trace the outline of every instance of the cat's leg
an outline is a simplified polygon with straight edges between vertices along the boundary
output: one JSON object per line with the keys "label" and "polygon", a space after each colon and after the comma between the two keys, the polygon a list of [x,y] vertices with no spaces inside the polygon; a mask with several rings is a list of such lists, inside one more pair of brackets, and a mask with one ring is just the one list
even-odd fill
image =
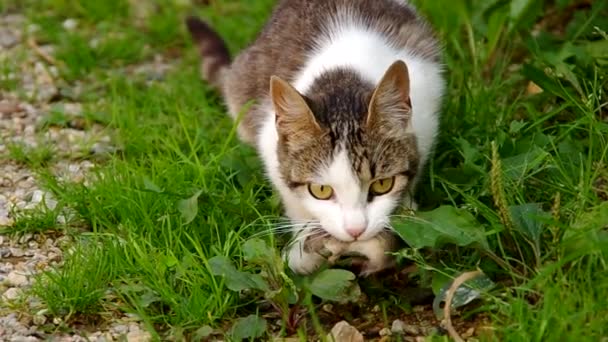
{"label": "cat's leg", "polygon": [[297,239],[294,243],[289,246],[286,255],[288,266],[294,272],[298,274],[310,274],[316,271],[327,260],[321,255],[314,251],[308,251],[308,248],[305,248],[303,239]]}
{"label": "cat's leg", "polygon": [[397,242],[396,237],[389,232],[382,232],[371,239],[363,241],[356,241],[350,244],[347,249],[346,252],[352,251],[361,254],[367,258],[361,265],[360,276],[366,277],[372,274],[394,266],[396,262],[394,256],[388,253],[396,251]]}
{"label": "cat's leg", "polygon": [[310,236],[306,239],[301,237],[304,233],[300,231],[300,237],[296,236],[295,242],[288,247],[287,257],[288,259],[288,266],[295,272],[301,274],[309,274],[315,272],[323,264],[333,265],[338,259],[344,251],[348,249],[349,244],[336,239],[330,236],[322,236],[318,237]]}

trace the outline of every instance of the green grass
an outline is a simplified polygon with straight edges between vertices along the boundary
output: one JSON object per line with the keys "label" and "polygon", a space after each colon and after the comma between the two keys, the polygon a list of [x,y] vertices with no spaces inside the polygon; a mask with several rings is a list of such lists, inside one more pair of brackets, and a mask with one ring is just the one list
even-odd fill
{"label": "green grass", "polygon": [[[64,183],[45,176],[40,177],[61,203],[76,211],[75,221],[90,231],[76,236],[80,244],[62,268],[41,276],[34,292],[43,299],[51,313],[63,318],[102,316],[113,310],[137,312],[159,338],[189,336],[205,325],[222,328],[224,323],[256,312],[253,296],[243,298],[227,289],[224,279],[213,276],[209,258],[220,255],[233,259],[241,270],[248,267],[241,258],[247,238],[268,228],[280,215],[280,205],[265,179],[254,152],[237,141],[234,128],[218,96],[199,80],[197,51],[191,45],[180,20],[194,11],[210,19],[235,52],[247,45],[264,22],[273,1],[215,1],[205,8],[191,8],[176,1],[156,1],[160,6],[148,17],[138,21],[127,1],[49,1],[1,2],[4,9],[22,11],[41,28],[35,35],[38,41],[56,44],[56,59],[65,82],[85,81],[88,91],[78,99],[86,104],[92,120],[106,124],[119,151],[92,171],[89,185]],[[594,1],[592,7],[575,1],[463,1],[450,3],[417,1],[444,40],[448,87],[438,148],[419,196],[424,211],[443,205],[455,206],[472,215],[475,229],[482,232],[486,247],[437,245],[433,254],[424,249],[402,253],[419,263],[421,284],[439,288],[453,275],[479,267],[501,286],[484,295],[485,303],[479,310],[490,312],[497,340],[544,341],[580,338],[593,341],[608,334],[607,264],[608,188],[608,128],[606,102],[608,83],[608,36],[600,28],[608,27],[606,2]],[[164,79],[156,81],[125,73],[127,65],[148,60],[156,52],[173,59],[173,68]],[[36,231],[52,227],[56,212],[49,211],[17,219],[15,231]],[[46,150],[27,152],[19,145],[8,146],[11,159],[39,168],[51,161]],[[387,306],[409,306],[398,289],[383,289],[393,296]],[[67,121],[60,111],[52,111],[46,125],[65,125]],[[80,29],[70,33],[60,25],[66,18],[77,18]],[[544,90],[540,93],[528,93],[530,80]],[[7,63],[0,68],[2,78],[13,65]]]}
{"label": "green grass", "polygon": [[43,167],[49,163],[53,158],[54,152],[51,146],[44,144],[40,144],[34,147],[28,146],[24,143],[20,142],[10,142],[6,144],[8,153],[8,157],[15,162],[34,168],[38,168]]}

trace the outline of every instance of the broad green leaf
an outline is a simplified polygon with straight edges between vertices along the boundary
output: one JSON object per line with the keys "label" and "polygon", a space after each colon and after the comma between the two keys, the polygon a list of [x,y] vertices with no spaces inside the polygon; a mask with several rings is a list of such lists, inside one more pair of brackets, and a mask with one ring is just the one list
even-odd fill
{"label": "broad green leaf", "polygon": [[433,293],[437,296],[440,294],[445,285],[451,282],[452,278],[444,273],[437,272],[433,272],[432,277],[431,285]]}
{"label": "broad green leaf", "polygon": [[404,216],[392,222],[393,229],[411,246],[416,248],[431,247],[438,248],[450,242],[459,246],[465,246],[477,243],[483,247],[487,246],[484,229],[482,225],[467,211],[450,206],[442,206],[429,212],[418,212],[415,217],[410,217]]}
{"label": "broad green leaf", "polygon": [[554,79],[545,74],[545,72],[529,64],[524,64],[522,71],[523,75],[535,83],[544,90],[567,101],[574,97],[568,90],[563,87]]}
{"label": "broad green leaf", "polygon": [[540,239],[543,228],[545,224],[544,222],[550,215],[543,210],[541,204],[537,203],[527,203],[527,204],[511,206],[509,208],[513,222],[516,228],[533,241],[537,247],[540,243]]}
{"label": "broad green leaf", "polygon": [[231,291],[239,291],[247,289],[253,289],[263,291],[265,292],[269,290],[269,286],[259,274],[255,274],[243,272],[236,269],[229,259],[224,256],[215,256],[208,261],[213,275],[225,277],[226,285]]}
{"label": "broad green leaf", "polygon": [[243,318],[238,318],[230,329],[229,334],[231,338],[236,341],[241,341],[245,339],[249,339],[258,338],[262,336],[265,332],[267,328],[267,324],[266,320],[262,318],[255,315],[250,315]]}
{"label": "broad green leaf", "polygon": [[154,183],[147,177],[144,177],[143,182],[145,191],[146,190],[154,192],[159,193],[165,192],[164,191],[164,190]]}
{"label": "broad green leaf", "polygon": [[569,42],[565,42],[558,51],[548,51],[543,53],[542,57],[548,64],[554,68],[556,75],[567,80],[572,84],[579,94],[580,96],[584,96],[584,94],[579,81],[573,70],[575,66],[565,61],[577,55],[585,55],[584,49]]}
{"label": "broad green leaf", "polygon": [[503,2],[499,2],[490,9],[491,13],[487,21],[487,28],[486,35],[487,41],[486,58],[488,58],[492,55],[497,44],[504,30],[506,21],[509,17],[508,8]]}
{"label": "broad green leaf", "polygon": [[[468,304],[474,300],[480,298],[482,293],[491,290],[496,284],[488,277],[484,274],[482,274],[464,283],[456,289],[454,296],[451,303],[451,308],[457,308]],[[436,316],[439,320],[443,318],[443,309],[441,304],[446,300],[447,292],[454,281],[451,281],[445,284],[439,293],[435,298],[433,302],[433,309]]]}
{"label": "broad green leaf", "polygon": [[509,31],[527,29],[533,23],[537,16],[541,15],[543,13],[542,9],[543,1],[535,0],[512,0],[510,6],[510,14]]}
{"label": "broad green leaf", "polygon": [[577,254],[584,250],[588,254],[601,253],[606,258],[608,258],[608,229],[608,202],[603,202],[582,215],[572,224],[571,228],[566,230],[562,239],[564,249],[567,254]]}
{"label": "broad green leaf", "polygon": [[512,181],[520,181],[531,172],[534,171],[542,165],[545,160],[549,155],[549,153],[542,149],[536,146],[535,145],[532,149],[526,152],[515,156],[502,159],[502,166],[504,171],[505,177]]}
{"label": "broad green leaf", "polygon": [[192,341],[197,342],[201,341],[209,337],[213,334],[213,328],[207,325],[201,327],[194,332],[192,337]]}
{"label": "broad green leaf", "polygon": [[164,266],[168,268],[174,267],[178,263],[178,259],[172,254],[167,254],[169,255],[163,255],[161,258],[163,261]]}
{"label": "broad green leaf", "polygon": [[183,224],[188,224],[194,220],[198,213],[198,199],[202,192],[202,190],[199,190],[193,195],[189,198],[180,200],[177,205],[178,209],[182,216]]}
{"label": "broad green leaf", "polygon": [[148,308],[150,304],[163,301],[161,300],[163,299],[152,290],[149,290],[140,295],[139,300],[139,305],[140,305],[144,308]]}
{"label": "broad green leaf", "polygon": [[267,243],[260,239],[255,238],[248,240],[244,243],[243,248],[244,259],[249,262],[257,264],[262,264],[271,263],[274,259],[276,255],[275,251],[269,247]]}
{"label": "broad green leaf", "polygon": [[509,133],[514,134],[519,133],[522,129],[522,128],[526,126],[528,124],[524,121],[522,120],[514,120],[510,122]]}
{"label": "broad green leaf", "polygon": [[534,0],[513,0],[512,2],[511,0],[510,12],[510,16],[511,18],[516,20],[521,17],[526,10]]}
{"label": "broad green leaf", "polygon": [[341,302],[355,301],[360,295],[360,290],[353,273],[349,271],[340,269],[326,269],[315,275],[310,284],[309,288],[313,294],[323,299]]}
{"label": "broad green leaf", "polygon": [[605,39],[603,40],[594,41],[590,42],[586,42],[584,47],[587,53],[593,58],[598,59],[598,63],[600,62],[599,60],[603,60],[604,64],[608,61],[608,40]]}

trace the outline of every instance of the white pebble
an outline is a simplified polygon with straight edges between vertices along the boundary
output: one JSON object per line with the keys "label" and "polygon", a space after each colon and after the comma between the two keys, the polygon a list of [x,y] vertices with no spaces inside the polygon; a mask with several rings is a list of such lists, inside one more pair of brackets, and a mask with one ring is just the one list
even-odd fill
{"label": "white pebble", "polygon": [[66,19],[62,24],[63,28],[69,31],[73,31],[77,26],[78,23],[76,19],[70,18],[71,19]]}
{"label": "white pebble", "polygon": [[404,322],[400,320],[395,320],[394,322],[393,320],[391,331],[396,334],[404,334],[411,335],[415,336],[420,334],[421,332],[418,326],[407,324]]}
{"label": "white pebble", "polygon": [[10,288],[3,293],[2,297],[4,300],[11,301],[16,299],[20,296],[22,292],[20,288],[17,288],[13,287],[11,288]]}
{"label": "white pebble", "polygon": [[128,333],[126,338],[128,342],[147,342],[151,340],[151,336],[148,332],[140,330],[136,330],[138,331],[131,331]]}
{"label": "white pebble", "polygon": [[45,324],[46,322],[46,317],[43,315],[34,315],[32,319],[32,320],[34,324],[39,326]]}
{"label": "white pebble", "polygon": [[391,334],[392,334],[390,329],[388,328],[384,328],[379,331],[379,335],[382,337],[387,336],[391,336]]}
{"label": "white pebble", "polygon": [[6,279],[10,285],[14,286],[19,287],[26,285],[28,281],[27,277],[19,272],[15,271],[11,271],[8,275]]}
{"label": "white pebble", "polygon": [[114,325],[111,330],[116,334],[119,335],[123,335],[127,333],[129,329],[128,330],[128,326],[124,325]]}
{"label": "white pebble", "polygon": [[20,257],[24,256],[25,253],[23,249],[19,248],[10,248],[11,255],[14,257]]}

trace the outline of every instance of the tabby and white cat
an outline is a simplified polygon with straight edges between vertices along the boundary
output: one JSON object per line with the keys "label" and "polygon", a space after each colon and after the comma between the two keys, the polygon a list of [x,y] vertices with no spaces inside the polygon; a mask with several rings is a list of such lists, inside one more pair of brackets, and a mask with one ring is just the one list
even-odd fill
{"label": "tabby and white cat", "polygon": [[293,271],[306,274],[315,271],[324,261],[323,257],[304,248],[305,237],[321,230],[338,242],[367,256],[369,261],[362,270],[362,274],[370,274],[391,265],[385,252],[395,246],[395,239],[388,231],[390,215],[400,203],[415,209],[411,195],[432,149],[438,128],[438,113],[444,88],[438,45],[430,28],[409,3],[397,0],[280,0],[267,24],[252,45],[231,60],[227,47],[221,38],[209,25],[195,18],[188,18],[187,25],[203,56],[201,68],[203,78],[221,91],[231,116],[235,119],[253,99],[253,104],[244,111],[238,132],[241,140],[254,146],[263,160],[268,177],[281,196],[286,214],[294,223],[295,242],[287,251],[288,263]]}

